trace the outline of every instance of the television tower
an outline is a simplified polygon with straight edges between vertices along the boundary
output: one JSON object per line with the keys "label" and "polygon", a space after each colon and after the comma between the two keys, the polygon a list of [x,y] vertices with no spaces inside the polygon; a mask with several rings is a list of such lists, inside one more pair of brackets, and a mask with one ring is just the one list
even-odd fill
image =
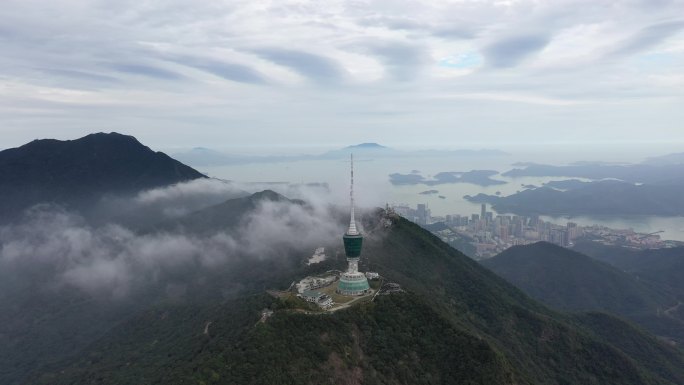
{"label": "television tower", "polygon": [[350,195],[350,223],[347,231],[343,236],[344,248],[348,263],[348,267],[347,271],[341,274],[337,290],[338,293],[344,295],[362,295],[368,293],[370,289],[366,276],[362,273],[358,271],[358,263],[360,258],[363,240],[362,234],[358,231],[355,220],[354,183],[353,153],[351,156],[351,172]]}

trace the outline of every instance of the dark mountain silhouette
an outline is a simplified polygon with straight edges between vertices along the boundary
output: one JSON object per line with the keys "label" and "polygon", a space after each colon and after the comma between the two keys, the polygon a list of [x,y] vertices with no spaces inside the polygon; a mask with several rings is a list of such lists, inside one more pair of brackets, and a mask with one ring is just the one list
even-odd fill
{"label": "dark mountain silhouette", "polygon": [[51,139],[36,140],[17,148],[8,149],[0,152],[0,189],[2,196],[0,203],[0,214],[6,218],[15,215],[26,207],[39,203],[56,203],[76,207],[86,206],[100,198],[104,194],[126,194],[146,189],[205,177],[202,174],[160,152],[156,152],[138,142],[134,137],[115,133],[96,133],[74,140],[63,141]]}

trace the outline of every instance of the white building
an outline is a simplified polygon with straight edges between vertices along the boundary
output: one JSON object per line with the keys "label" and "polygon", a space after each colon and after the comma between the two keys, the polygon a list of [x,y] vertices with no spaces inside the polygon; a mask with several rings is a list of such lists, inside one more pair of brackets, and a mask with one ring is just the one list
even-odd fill
{"label": "white building", "polygon": [[369,272],[371,271],[365,273],[367,279],[372,280],[379,279],[379,273],[375,272]]}
{"label": "white building", "polygon": [[297,295],[308,302],[314,303],[321,307],[325,309],[329,308],[333,305],[333,301],[331,297],[326,294],[316,291],[309,290]]}
{"label": "white building", "polygon": [[301,294],[306,291],[314,290],[331,285],[337,280],[337,276],[332,276],[320,277],[307,277],[301,280],[296,284],[297,292]]}

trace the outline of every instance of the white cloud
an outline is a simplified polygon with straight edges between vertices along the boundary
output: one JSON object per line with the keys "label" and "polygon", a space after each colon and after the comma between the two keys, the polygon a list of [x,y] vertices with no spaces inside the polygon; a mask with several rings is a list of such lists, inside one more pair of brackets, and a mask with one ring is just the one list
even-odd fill
{"label": "white cloud", "polygon": [[[602,113],[602,103],[618,103],[638,97],[682,102],[682,91],[650,79],[670,76],[684,65],[682,19],[676,19],[684,4],[681,0],[605,2],[584,0],[540,1],[359,1],[220,1],[188,3],[184,1],[6,1],[0,11],[0,113],[0,125],[6,145],[18,145],[36,137],[73,137],[93,131],[120,130],[140,137],[152,146],[207,145],[216,142],[281,144],[322,143],[345,127],[348,143],[364,141],[371,133],[392,130],[410,142],[429,135],[440,135],[451,121],[462,121],[463,114],[448,101],[435,102],[443,94],[493,95],[487,113],[468,114],[469,126],[488,127],[491,136],[505,141],[513,127],[517,138],[539,139],[544,105],[567,108],[570,116],[576,105],[590,104],[594,106],[586,126],[577,131],[588,139],[608,116]],[[522,99],[511,95],[524,95],[527,101],[558,101],[551,103],[529,103],[525,118],[500,126],[501,116]],[[682,112],[673,111],[650,127],[650,136],[671,139],[672,122],[681,121]],[[654,52],[668,55],[668,63],[634,67],[631,61],[640,55]],[[631,105],[624,112],[626,122],[637,122],[653,111]],[[403,117],[389,118],[382,106],[399,106]],[[442,140],[459,142],[465,132],[454,131]],[[367,113],[378,105],[378,114]],[[573,122],[555,122],[567,126]]]}
{"label": "white cloud", "polygon": [[[211,233],[199,234],[174,231],[136,232],[120,225],[109,223],[94,225],[78,215],[53,206],[41,205],[28,210],[23,220],[0,227],[0,277],[14,276],[30,280],[32,275],[41,274],[40,281],[35,284],[43,289],[76,288],[99,298],[125,298],[137,289],[161,282],[171,282],[178,271],[183,271],[182,279],[191,281],[196,274],[201,276],[217,269],[230,269],[236,262],[252,259],[296,258],[298,252],[307,253],[316,247],[338,241],[345,226],[336,221],[336,213],[319,199],[315,204],[305,206],[285,201],[266,201],[258,203],[255,209],[240,218],[239,226],[225,229],[217,228]],[[162,193],[157,189],[144,197],[155,196],[146,203],[156,203]],[[178,194],[177,188],[167,190],[169,197]],[[186,201],[192,192],[187,190],[184,194]],[[130,202],[136,208],[140,202]]]}

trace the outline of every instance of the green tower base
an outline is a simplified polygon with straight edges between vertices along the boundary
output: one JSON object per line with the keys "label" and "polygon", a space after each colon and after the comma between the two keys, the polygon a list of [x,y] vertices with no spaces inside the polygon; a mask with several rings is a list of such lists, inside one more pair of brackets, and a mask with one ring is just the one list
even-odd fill
{"label": "green tower base", "polygon": [[337,293],[347,296],[357,296],[366,294],[370,292],[370,287],[368,281],[366,277],[363,273],[357,272],[346,272],[341,274],[340,279],[338,284]]}

